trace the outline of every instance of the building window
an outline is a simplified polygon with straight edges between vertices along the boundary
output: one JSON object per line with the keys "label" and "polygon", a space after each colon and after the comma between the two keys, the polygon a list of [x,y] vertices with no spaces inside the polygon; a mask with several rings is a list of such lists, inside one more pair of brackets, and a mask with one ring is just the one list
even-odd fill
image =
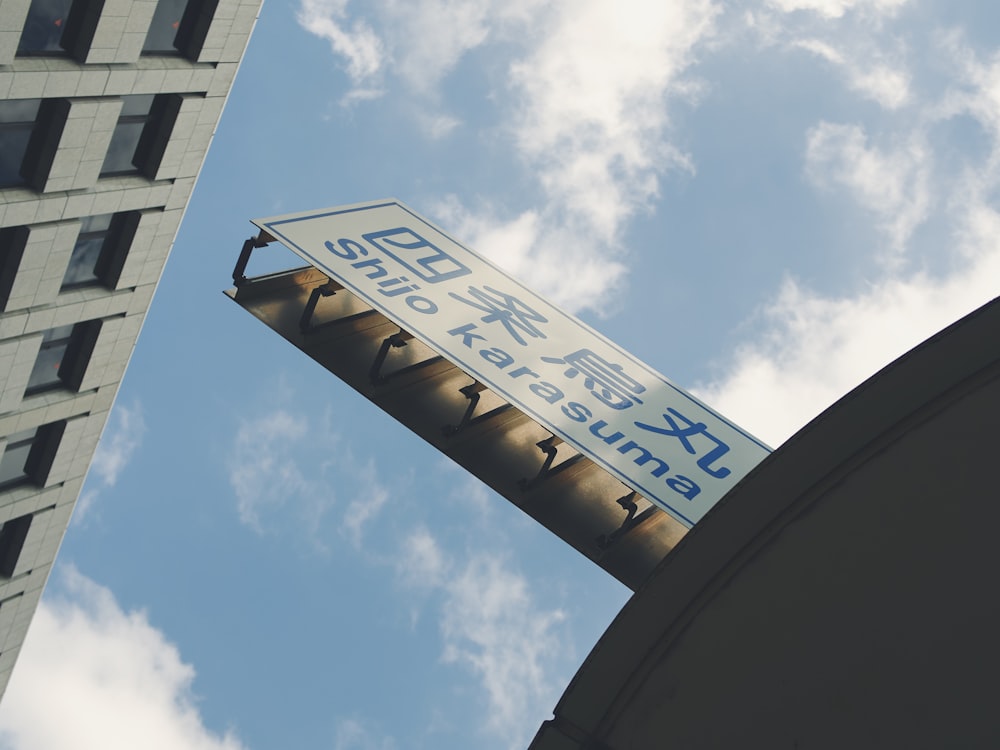
{"label": "building window", "polygon": [[0,100],[0,188],[14,187],[26,184],[26,180],[22,173],[22,167],[41,103],[40,99]]}
{"label": "building window", "polygon": [[6,446],[0,459],[0,490],[8,489],[31,480],[27,468],[31,451],[36,441],[38,428],[31,429],[11,435],[7,439]]}
{"label": "building window", "polygon": [[81,221],[81,227],[62,282],[61,292],[89,286],[101,285],[112,289],[116,288],[128,253],[131,247],[140,219],[140,212],[133,211],[84,217]]}
{"label": "building window", "polygon": [[97,319],[53,328],[44,332],[42,342],[26,387],[25,396],[30,396],[46,391],[61,388],[78,391],[81,387],[86,372],[103,325],[103,320]]}
{"label": "building window", "polygon": [[136,151],[144,128],[149,120],[155,97],[155,95],[128,95],[122,97],[123,105],[101,171],[101,176],[113,176],[139,173],[140,169],[136,162]]}
{"label": "building window", "polygon": [[60,446],[67,424],[65,419],[8,436],[6,445],[0,458],[0,491],[8,490],[16,486],[29,483],[39,486],[45,486]]}
{"label": "building window", "polygon": [[218,5],[218,0],[159,0],[142,51],[142,55],[183,55],[193,60],[198,58],[203,48]]}
{"label": "building window", "polygon": [[115,214],[104,214],[82,218],[81,229],[71,255],[68,267],[62,283],[62,290],[102,284],[99,271],[102,253],[111,233],[112,221]]}
{"label": "building window", "polygon": [[20,226],[0,229],[0,312],[5,311],[7,306],[20,265],[28,235],[27,227]]}
{"label": "building window", "polygon": [[17,56],[36,55],[59,55],[66,54],[61,42],[73,0],[32,0],[17,49]]}
{"label": "building window", "polygon": [[183,20],[189,0],[160,0],[157,4],[143,48],[142,54],[149,55],[178,54],[179,50],[176,44],[177,36]]}
{"label": "building window", "polygon": [[8,579],[13,576],[29,530],[33,516],[30,513],[7,521],[0,525],[0,578]]}
{"label": "building window", "polygon": [[62,364],[75,332],[82,330],[73,324],[49,329],[43,335],[42,343],[27,385],[25,395],[33,395],[44,391],[62,387],[64,383],[60,375]]}

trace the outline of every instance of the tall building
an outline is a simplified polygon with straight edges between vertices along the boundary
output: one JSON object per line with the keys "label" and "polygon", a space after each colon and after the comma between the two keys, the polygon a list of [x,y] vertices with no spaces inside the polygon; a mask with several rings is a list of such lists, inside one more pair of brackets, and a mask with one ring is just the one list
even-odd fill
{"label": "tall building", "polygon": [[0,694],[5,688],[65,530],[257,16],[262,0],[0,0],[0,645]]}

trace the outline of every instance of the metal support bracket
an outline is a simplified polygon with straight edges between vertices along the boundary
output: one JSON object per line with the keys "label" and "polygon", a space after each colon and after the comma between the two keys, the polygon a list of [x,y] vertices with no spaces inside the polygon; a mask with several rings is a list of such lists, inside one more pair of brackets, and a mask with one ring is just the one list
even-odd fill
{"label": "metal support bracket", "polygon": [[535,444],[546,455],[537,475],[531,479],[523,478],[517,481],[522,491],[526,491],[541,482],[567,469],[585,457],[582,453],[569,458],[553,468],[552,465],[558,452],[558,446],[564,442],[562,438],[555,435],[549,437]]}
{"label": "metal support bracket", "polygon": [[605,551],[612,547],[621,537],[656,513],[657,507],[652,505],[637,515],[638,507],[635,502],[637,491],[633,491],[617,499],[617,503],[626,511],[626,517],[618,529],[607,535],[601,535],[595,539],[600,550]]}
{"label": "metal support bracket", "polygon": [[446,425],[442,429],[445,436],[450,437],[469,427],[479,424],[511,408],[511,404],[505,403],[489,411],[474,417],[473,414],[481,399],[481,392],[488,388],[477,380],[471,384],[463,387],[458,390],[467,398],[469,402],[461,420],[458,425]]}
{"label": "metal support bracket", "polygon": [[328,277],[327,281],[319,285],[313,289],[300,317],[299,326],[300,332],[304,333],[308,333],[313,330],[312,318],[317,304],[320,297],[327,297],[332,296],[343,287],[336,285]]}
{"label": "metal support bracket", "polygon": [[408,341],[414,338],[413,334],[401,329],[398,333],[391,335],[384,339],[369,371],[370,382],[374,385],[383,384],[391,378],[395,378],[437,362],[443,359],[439,354],[427,359],[385,374],[381,371],[391,348],[400,348],[406,346]]}
{"label": "metal support bracket", "polygon": [[238,287],[244,284],[248,280],[245,274],[253,249],[265,246],[275,239],[262,230],[256,237],[252,237],[246,240],[243,245],[236,264],[233,271],[233,283]]}

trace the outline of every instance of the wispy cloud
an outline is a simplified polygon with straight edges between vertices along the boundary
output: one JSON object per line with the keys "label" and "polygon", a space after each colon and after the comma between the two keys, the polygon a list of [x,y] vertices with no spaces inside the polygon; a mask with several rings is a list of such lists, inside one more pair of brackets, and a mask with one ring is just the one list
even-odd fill
{"label": "wispy cloud", "polygon": [[397,746],[394,740],[390,737],[381,736],[360,720],[355,718],[344,718],[337,721],[333,750],[394,750]]}
{"label": "wispy cloud", "polygon": [[278,409],[241,422],[236,434],[229,466],[229,481],[236,495],[240,520],[259,532],[263,531],[262,518],[294,501],[311,506],[323,489],[307,478],[304,468],[300,465],[301,457],[299,450],[305,443],[310,431],[309,418],[303,414],[293,414],[283,409]]}
{"label": "wispy cloud", "polygon": [[695,47],[711,34],[718,7],[706,0],[666,3],[629,2],[612,6],[598,0],[556,4],[546,16],[535,46],[511,62],[509,84],[515,104],[505,109],[506,127],[525,170],[534,176],[544,198],[539,207],[512,213],[490,203],[468,206],[453,197],[437,209],[477,249],[517,276],[530,279],[533,287],[570,311],[601,307],[600,301],[624,283],[626,268],[621,236],[628,219],[649,208],[658,194],[661,176],[672,170],[694,171],[690,158],[668,140],[671,99],[689,99],[698,88],[683,76],[694,60]]}
{"label": "wispy cloud", "polygon": [[881,16],[893,14],[909,2],[909,0],[767,0],[768,5],[787,13],[799,11],[810,11],[828,19],[840,18],[849,12],[857,12],[867,15]]}
{"label": "wispy cloud", "polygon": [[696,395],[775,447],[858,383],[938,330],[996,296],[1000,268],[1000,241],[984,232],[1000,230],[1000,216],[990,209],[981,208],[974,231],[983,242],[976,260],[960,272],[942,279],[918,273],[906,278],[890,278],[855,295],[831,297],[819,294],[788,280],[777,298],[763,311],[768,332],[741,347],[722,376],[695,389]]}
{"label": "wispy cloud", "polygon": [[830,43],[810,38],[795,40],[792,45],[809,52],[843,70],[850,88],[887,109],[897,110],[911,101],[911,77],[901,60],[890,60],[883,49],[874,54],[855,48],[846,53],[837,50]]}
{"label": "wispy cloud", "polygon": [[389,490],[379,482],[376,467],[374,460],[370,459],[356,475],[356,497],[350,501],[344,513],[342,523],[342,529],[356,549],[361,548],[365,526],[378,517],[390,496]]}
{"label": "wispy cloud", "polygon": [[317,550],[328,551],[331,539],[338,535],[346,537],[355,549],[361,549],[366,529],[382,511],[390,497],[390,489],[381,482],[374,458],[359,459],[348,441],[332,428],[329,413],[308,411],[292,405],[290,397],[279,388],[279,405],[264,409],[257,415],[240,419],[234,436],[227,465],[229,482],[234,494],[240,520],[258,533],[305,535]]}
{"label": "wispy cloud", "polygon": [[193,687],[195,672],[165,635],[150,624],[144,612],[123,610],[110,591],[71,568],[61,567],[56,583],[38,608],[0,708],[0,744],[12,750],[75,750],[92,747],[107,750],[174,750],[181,747],[196,750],[240,750],[244,746],[231,730],[221,735],[206,728],[199,713]]}
{"label": "wispy cloud", "polygon": [[511,747],[523,747],[556,700],[563,675],[556,675],[568,652],[565,613],[560,609],[539,604],[528,580],[513,568],[503,555],[486,549],[459,555],[444,550],[430,531],[420,527],[405,540],[397,567],[400,583],[425,593],[434,591],[441,595],[438,613],[443,662],[463,667],[477,680],[483,695],[483,729]]}
{"label": "wispy cloud", "polygon": [[672,166],[690,169],[689,161],[665,138],[669,118],[668,96],[690,94],[692,85],[681,77],[694,59],[694,49],[710,32],[718,8],[706,0],[665,3],[631,2],[613,5],[597,0],[561,4],[539,45],[511,66],[511,79],[518,101],[511,122],[519,151],[536,171],[554,209],[566,215],[567,222],[593,234],[605,245],[617,239],[623,222],[648,203],[658,192],[658,176]]}
{"label": "wispy cloud", "polygon": [[[746,10],[707,0],[660,3],[635,1],[613,6],[599,0],[519,3],[507,14],[489,0],[466,3],[453,19],[457,32],[451,40],[417,34],[417,18],[445,18],[456,6],[443,0],[417,2],[406,8],[387,0],[373,4],[368,20],[390,51],[385,68],[405,92],[432,102],[448,95],[439,84],[471,49],[490,50],[506,75],[492,99],[497,115],[490,132],[507,134],[513,156],[537,189],[529,207],[508,196],[442,197],[432,212],[457,235],[567,309],[577,312],[625,286],[628,260],[620,240],[635,218],[657,202],[664,177],[672,172],[695,173],[696,157],[677,146],[677,105],[696,104],[702,92],[696,63],[725,45],[748,43],[786,55],[790,65],[802,60],[831,67],[860,106],[837,121],[828,114],[811,124],[791,147],[803,154],[803,173],[821,200],[848,198],[854,209],[841,214],[881,235],[868,251],[883,262],[862,287],[819,293],[792,276],[760,306],[757,338],[741,345],[716,378],[700,387],[705,399],[775,444],[845,391],[904,350],[989,298],[996,247],[986,228],[993,224],[1000,160],[995,144],[1000,132],[1000,62],[978,58],[953,33],[938,42],[933,54],[954,67],[947,94],[933,101],[918,55],[929,38],[905,33],[910,0],[767,0]],[[972,118],[995,141],[987,157],[976,162],[956,160],[957,145],[942,155],[936,144],[941,123],[959,116]],[[424,59],[433,56],[423,67],[400,63]],[[412,71],[428,71],[417,83]]]}
{"label": "wispy cloud", "polygon": [[301,0],[297,16],[298,23],[308,31],[328,41],[334,54],[345,61],[345,68],[353,84],[353,98],[365,98],[379,94],[379,76],[387,62],[386,51],[383,42],[364,20],[349,21],[347,9],[350,0]]}
{"label": "wispy cloud", "polygon": [[[434,211],[473,246],[516,275],[531,278],[534,287],[571,311],[598,306],[601,295],[623,284],[625,272],[622,232],[629,218],[649,209],[659,190],[660,178],[670,170],[693,170],[690,159],[668,139],[671,100],[692,98],[698,88],[683,76],[695,59],[695,48],[711,34],[719,6],[711,0],[682,0],[670,3],[624,0],[613,6],[601,0],[561,0],[555,3],[524,0],[518,2],[426,0],[402,3],[383,0],[370,6],[358,33],[363,38],[374,28],[385,50],[379,70],[390,72],[406,94],[424,101],[438,101],[440,82],[470,50],[486,46],[502,57],[507,70],[506,91],[496,91],[499,119],[492,127],[509,138],[517,158],[543,198],[536,209],[490,200],[467,204],[453,196],[442,200]],[[302,4],[301,23],[316,34],[318,12],[322,10],[324,28],[345,28],[346,2],[318,6],[311,0]],[[414,116],[432,138],[442,138],[457,125],[452,115],[427,115],[422,104],[414,107]],[[335,46],[336,55],[359,86],[373,76],[354,76],[355,58]]]}
{"label": "wispy cloud", "polygon": [[510,747],[522,747],[528,738],[515,736],[514,728],[535,729],[543,715],[548,713],[558,694],[558,687],[551,670],[564,648],[559,629],[566,616],[560,609],[545,609],[536,603],[526,579],[506,566],[502,558],[488,554],[476,554],[466,561],[458,575],[448,583],[441,624],[445,645],[443,656],[445,661],[463,665],[476,674],[488,698],[488,716],[485,726],[495,734],[510,737]]}
{"label": "wispy cloud", "polygon": [[863,209],[874,213],[887,237],[892,254],[902,253],[915,229],[929,217],[931,205],[931,157],[920,132],[908,136],[906,142],[890,151],[883,151],[869,144],[867,135],[861,126],[820,122],[807,134],[806,171],[815,184],[825,188],[844,187]]}
{"label": "wispy cloud", "polygon": [[[874,212],[889,232],[892,247],[905,243],[912,260],[906,267],[890,266],[858,291],[833,295],[817,293],[790,278],[763,311],[764,333],[740,347],[723,374],[698,389],[700,397],[776,446],[839,396],[928,336],[996,296],[1000,274],[1000,215],[994,198],[1000,185],[1000,75],[1000,63],[981,61],[957,39],[949,36],[939,51],[951,56],[959,72],[941,99],[922,102],[917,117],[893,124],[883,136],[908,145],[890,154],[872,149],[861,126],[817,125],[810,134],[807,165],[816,180],[829,179],[849,189],[863,210]],[[956,116],[972,117],[990,141],[986,155],[965,153],[945,141],[951,159],[931,172],[937,190],[927,191],[929,153],[925,152],[941,124]],[[922,220],[935,221],[947,231],[924,239],[914,233]]]}
{"label": "wispy cloud", "polygon": [[129,407],[122,403],[115,404],[92,460],[86,489],[78,499],[74,512],[74,523],[81,523],[91,510],[96,499],[101,490],[113,487],[141,444],[146,427],[140,402],[135,399]]}
{"label": "wispy cloud", "polygon": [[355,4],[356,17],[352,19],[348,0],[301,0],[297,19],[306,30],[328,40],[337,59],[342,61],[356,89],[381,91],[383,78],[389,74],[397,76],[412,93],[434,97],[439,84],[456,66],[464,54],[491,39],[511,39],[527,32],[549,4],[540,0],[376,0],[362,6]]}
{"label": "wispy cloud", "polygon": [[397,576],[404,585],[415,588],[435,588],[444,585],[445,576],[448,571],[449,563],[444,552],[440,547],[432,534],[424,527],[419,527],[410,533],[402,545],[401,554],[396,563]]}

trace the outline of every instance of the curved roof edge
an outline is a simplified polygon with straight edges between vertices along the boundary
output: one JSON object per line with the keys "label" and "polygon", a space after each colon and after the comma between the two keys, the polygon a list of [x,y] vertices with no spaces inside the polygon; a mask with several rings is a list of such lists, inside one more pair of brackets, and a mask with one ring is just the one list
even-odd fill
{"label": "curved roof edge", "polygon": [[1000,296],[914,348],[847,394],[809,423],[757,467],[708,514],[656,568],[646,582],[627,603],[584,662],[556,706],[553,719],[543,723],[529,750],[600,750],[601,729],[629,699],[628,685],[637,679],[648,659],[666,647],[745,563],[823,493],[920,422],[947,408],[952,403],[1000,375]]}

